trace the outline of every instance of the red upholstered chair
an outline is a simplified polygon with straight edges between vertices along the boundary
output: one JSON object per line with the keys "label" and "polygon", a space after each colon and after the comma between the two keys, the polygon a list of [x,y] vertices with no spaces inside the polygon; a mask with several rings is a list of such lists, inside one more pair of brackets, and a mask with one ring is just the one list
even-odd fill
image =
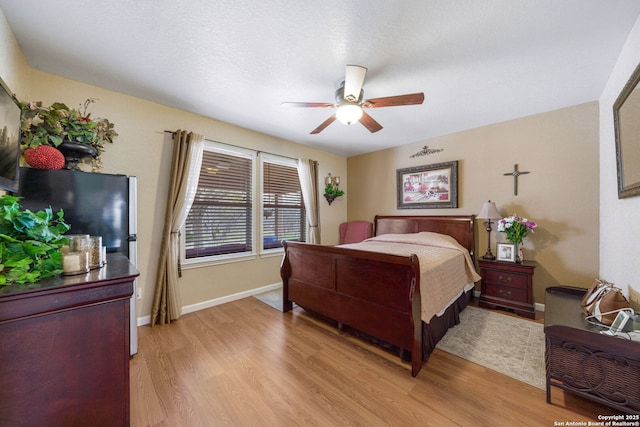
{"label": "red upholstered chair", "polygon": [[340,238],[339,240],[340,244],[358,243],[373,236],[373,223],[366,221],[351,221],[340,224],[339,231]]}

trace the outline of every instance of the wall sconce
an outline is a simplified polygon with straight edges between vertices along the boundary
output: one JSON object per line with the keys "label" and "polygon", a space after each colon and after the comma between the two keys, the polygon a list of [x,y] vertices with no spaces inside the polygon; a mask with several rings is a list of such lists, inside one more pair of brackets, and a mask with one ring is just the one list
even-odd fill
{"label": "wall sconce", "polygon": [[493,219],[497,219],[502,218],[498,211],[494,202],[489,201],[488,202],[484,202],[479,213],[476,217],[478,219],[486,219],[485,224],[488,235],[488,244],[487,251],[482,258],[488,260],[494,260],[497,258],[492,254],[491,249],[490,238],[492,229],[491,224]]}
{"label": "wall sconce", "polygon": [[325,176],[325,189],[324,196],[330,206],[336,198],[344,195],[344,191],[339,189],[340,177],[332,176],[330,172],[326,178]]}

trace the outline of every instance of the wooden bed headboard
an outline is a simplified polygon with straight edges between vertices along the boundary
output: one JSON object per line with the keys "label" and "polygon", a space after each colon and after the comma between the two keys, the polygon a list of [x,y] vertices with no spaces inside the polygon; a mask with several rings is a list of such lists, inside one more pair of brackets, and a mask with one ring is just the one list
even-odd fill
{"label": "wooden bed headboard", "polygon": [[428,216],[385,216],[377,215],[374,220],[374,233],[376,236],[384,234],[399,234],[416,233],[424,231],[435,232],[452,236],[463,246],[468,249],[472,257],[475,258],[475,215]]}

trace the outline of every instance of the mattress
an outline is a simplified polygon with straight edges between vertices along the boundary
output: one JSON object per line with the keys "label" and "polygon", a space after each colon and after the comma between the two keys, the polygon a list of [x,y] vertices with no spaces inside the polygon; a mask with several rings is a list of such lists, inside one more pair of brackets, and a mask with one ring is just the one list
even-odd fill
{"label": "mattress", "polygon": [[409,234],[386,234],[370,238],[362,242],[339,246],[346,248],[405,256],[416,255],[419,261],[420,271],[421,317],[422,321],[428,324],[434,316],[441,316],[448,307],[457,300],[460,295],[474,287],[474,283],[482,279],[477,273],[468,251],[450,236],[431,232],[421,232]]}

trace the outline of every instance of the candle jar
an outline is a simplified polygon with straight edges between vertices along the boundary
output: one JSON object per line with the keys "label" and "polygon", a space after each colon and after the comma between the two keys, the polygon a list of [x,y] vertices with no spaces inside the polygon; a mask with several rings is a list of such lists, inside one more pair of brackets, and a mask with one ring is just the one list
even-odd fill
{"label": "candle jar", "polygon": [[[89,265],[90,257],[89,253],[90,249],[90,236],[87,234],[72,234],[64,236],[69,240],[69,247],[66,254],[63,253],[63,274],[66,275],[81,274],[89,271]],[[65,269],[65,263],[66,262],[67,266]]]}
{"label": "candle jar", "polygon": [[82,252],[67,252],[62,255],[63,267],[63,275],[72,275],[81,274],[85,273],[89,271],[89,254],[86,250]]}
{"label": "candle jar", "polygon": [[103,266],[102,237],[100,236],[90,236],[89,241],[89,264],[90,269],[94,269],[99,268]]}
{"label": "candle jar", "polygon": [[76,252],[89,251],[90,247],[90,236],[87,234],[74,234],[65,236],[69,241],[69,252]]}

